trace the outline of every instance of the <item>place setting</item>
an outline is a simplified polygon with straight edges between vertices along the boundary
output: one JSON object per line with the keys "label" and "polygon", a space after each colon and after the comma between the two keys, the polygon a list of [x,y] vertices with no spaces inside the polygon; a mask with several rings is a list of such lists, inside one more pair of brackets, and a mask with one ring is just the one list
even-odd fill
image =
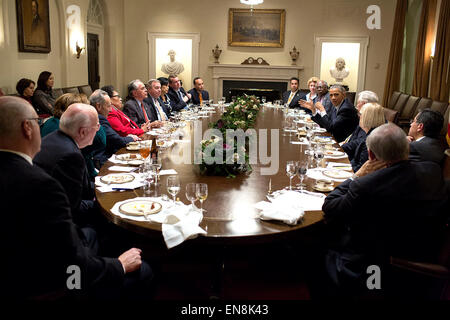
{"label": "place setting", "polygon": [[[256,215],[262,220],[271,220],[280,221],[289,225],[295,225],[300,223],[305,211],[314,211],[321,210],[325,197],[322,193],[312,192],[305,190],[306,184],[303,182],[307,174],[309,163],[307,159],[300,161],[287,161],[286,166],[286,174],[289,179],[289,186],[280,190],[272,191],[272,182],[270,178],[268,192],[266,197],[268,201],[257,202],[254,206],[261,211]],[[300,183],[293,187],[292,181],[295,176],[298,176]]]}
{"label": "place setting", "polygon": [[[133,199],[129,199],[115,203],[111,210],[112,213],[122,218],[135,221],[156,223],[161,224],[162,233],[166,244],[169,249],[174,247],[189,239],[193,239],[199,235],[206,235],[207,232],[199,226],[203,218],[203,215],[206,210],[202,209],[203,202],[208,198],[207,184],[189,183],[186,186],[186,197],[192,204],[185,204],[175,198],[181,189],[180,178],[176,175],[167,176],[166,187],[172,199],[164,194],[159,197],[137,197]],[[197,208],[194,203],[198,199],[201,203],[201,208]]]}

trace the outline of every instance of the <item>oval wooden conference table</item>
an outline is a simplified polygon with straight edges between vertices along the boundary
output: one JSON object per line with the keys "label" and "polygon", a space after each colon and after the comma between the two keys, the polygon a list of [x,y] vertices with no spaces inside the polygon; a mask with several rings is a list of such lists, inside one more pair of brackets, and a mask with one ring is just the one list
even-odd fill
{"label": "oval wooden conference table", "polygon": [[[184,138],[188,140],[191,133],[191,143],[177,143],[179,149],[174,153],[173,148],[162,152],[162,169],[175,169],[179,175],[181,187],[180,192],[177,196],[185,205],[190,203],[185,196],[185,185],[192,182],[208,184],[208,197],[202,207],[208,211],[204,213],[204,218],[200,226],[207,231],[206,235],[198,238],[198,241],[206,241],[210,243],[228,244],[239,243],[259,243],[273,240],[278,237],[298,232],[313,225],[320,223],[323,219],[323,211],[307,211],[299,224],[291,226],[275,221],[263,221],[255,217],[258,211],[253,204],[265,200],[271,178],[272,191],[279,190],[289,185],[289,180],[285,171],[286,161],[293,160],[298,161],[304,157],[305,145],[290,144],[291,139],[297,140],[296,136],[284,136],[281,127],[283,116],[283,110],[265,107],[260,110],[255,126],[256,130],[267,129],[267,149],[269,154],[274,141],[270,141],[271,129],[279,129],[279,150],[278,169],[274,175],[261,175],[261,168],[270,166],[261,164],[258,156],[258,164],[253,164],[251,174],[241,174],[234,178],[229,178],[218,176],[207,176],[199,174],[198,165],[192,164],[177,164],[172,160],[185,152],[189,152],[193,160],[193,129],[194,125],[192,121],[187,122],[185,129],[187,133]],[[139,222],[121,218],[111,213],[110,210],[116,202],[144,195],[144,191],[140,188],[133,191],[112,192],[104,193],[96,191],[96,197],[105,216],[114,223],[128,230],[145,236],[162,238],[161,225],[157,223],[145,222]],[[167,176],[161,176],[159,187],[145,196],[153,196],[168,193],[166,189],[166,182]],[[207,124],[220,118],[221,114],[218,110],[208,118],[200,119],[203,132],[209,128]],[[101,168],[99,176],[109,174],[108,168],[114,164],[108,162]],[[313,181],[306,178],[307,190],[312,190]],[[299,182],[297,176],[293,180],[293,185]],[[124,148],[117,153],[130,152]],[[348,163],[348,159],[334,160]]]}

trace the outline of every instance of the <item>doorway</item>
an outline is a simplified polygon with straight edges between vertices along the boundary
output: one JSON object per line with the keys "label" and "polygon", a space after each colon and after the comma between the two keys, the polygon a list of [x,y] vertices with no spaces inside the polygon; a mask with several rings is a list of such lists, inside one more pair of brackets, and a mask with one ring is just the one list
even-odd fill
{"label": "doorway", "polygon": [[88,65],[88,81],[93,91],[99,88],[100,84],[99,60],[99,37],[97,34],[87,33],[87,43]]}

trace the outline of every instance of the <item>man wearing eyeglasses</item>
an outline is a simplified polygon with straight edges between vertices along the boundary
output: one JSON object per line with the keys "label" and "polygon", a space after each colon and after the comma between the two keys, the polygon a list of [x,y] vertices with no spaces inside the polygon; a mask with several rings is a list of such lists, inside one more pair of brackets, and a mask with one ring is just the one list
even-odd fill
{"label": "man wearing eyeglasses", "polygon": [[[38,124],[39,119],[34,109],[26,100],[16,97],[0,97],[0,167],[2,171],[0,178],[0,199],[2,203],[2,221],[6,227],[2,231],[1,253],[7,257],[0,265],[0,273],[2,277],[2,289],[0,293],[2,300],[56,299],[61,296],[68,300],[72,295],[93,298],[122,298],[125,290],[127,294],[144,298],[149,296],[152,273],[150,268],[141,258],[141,249],[133,248],[123,253],[117,258],[108,258],[97,256],[94,247],[89,246],[95,242],[95,232],[78,228],[73,222],[68,199],[62,185],[40,168],[34,165],[32,160],[41,148],[40,130]],[[64,129],[70,121],[82,124],[69,130],[76,137],[76,141],[69,136],[65,141],[78,147],[87,144],[92,140],[99,126],[91,106],[70,106],[61,119]],[[74,290],[68,290],[69,277],[72,275],[67,271],[69,266],[79,266],[82,287]],[[81,112],[80,119],[73,119],[74,113]],[[90,243],[86,243],[87,235],[91,236]],[[84,162],[81,155],[79,164]]]}
{"label": "man wearing eyeglasses", "polygon": [[144,100],[148,95],[147,89],[141,80],[136,79],[130,82],[128,86],[128,95],[127,100],[124,106],[123,111],[126,115],[138,125],[141,126],[145,124],[152,127],[160,127],[162,124],[158,119],[154,117],[151,111],[150,107]]}
{"label": "man wearing eyeglasses", "polygon": [[127,143],[139,140],[139,139],[136,135],[130,134],[126,137],[122,137],[113,129],[108,121],[107,117],[111,110],[111,100],[106,92],[97,88],[92,94],[89,99],[92,106],[95,107],[98,113],[98,118],[101,125],[106,135],[106,149],[102,150],[96,150],[94,158],[99,160],[101,166],[115,153],[120,149],[126,146]]}
{"label": "man wearing eyeglasses", "polygon": [[443,167],[445,156],[444,151],[445,149],[442,142],[440,141],[439,136],[444,124],[444,118],[439,112],[428,109],[424,109],[411,121],[411,123],[408,135],[408,139],[410,142],[410,155],[408,159],[418,161],[433,161]]}
{"label": "man wearing eyeglasses", "polygon": [[79,103],[70,105],[60,118],[60,129],[46,136],[42,141],[41,151],[35,157],[34,162],[62,185],[68,195],[74,220],[78,225],[83,226],[92,223],[90,213],[94,207],[94,188],[89,179],[85,161],[80,149],[92,144],[94,137],[100,126],[97,112],[94,107],[84,104]]}

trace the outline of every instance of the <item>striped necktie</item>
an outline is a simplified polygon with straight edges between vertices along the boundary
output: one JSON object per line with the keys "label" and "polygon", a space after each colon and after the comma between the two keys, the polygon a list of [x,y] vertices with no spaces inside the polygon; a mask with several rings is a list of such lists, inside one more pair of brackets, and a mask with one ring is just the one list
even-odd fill
{"label": "striped necktie", "polygon": [[167,120],[167,117],[165,113],[162,109],[157,99],[153,99],[155,105],[159,116],[159,119],[163,121]]}

